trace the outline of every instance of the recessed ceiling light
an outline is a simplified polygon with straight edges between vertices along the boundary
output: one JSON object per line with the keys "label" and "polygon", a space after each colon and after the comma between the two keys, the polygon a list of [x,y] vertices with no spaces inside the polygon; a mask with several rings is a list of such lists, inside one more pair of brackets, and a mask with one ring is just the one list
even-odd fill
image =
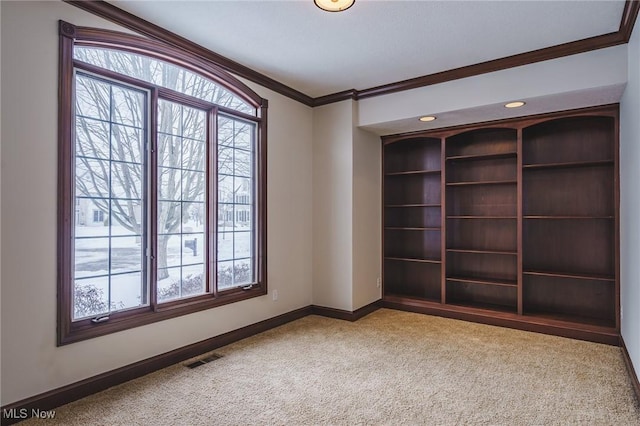
{"label": "recessed ceiling light", "polygon": [[521,107],[525,105],[525,102],[521,101],[517,101],[515,102],[511,102],[504,105],[507,108],[516,108]]}
{"label": "recessed ceiling light", "polygon": [[436,117],[434,116],[424,116],[419,118],[419,120],[423,122],[428,122],[436,120]]}

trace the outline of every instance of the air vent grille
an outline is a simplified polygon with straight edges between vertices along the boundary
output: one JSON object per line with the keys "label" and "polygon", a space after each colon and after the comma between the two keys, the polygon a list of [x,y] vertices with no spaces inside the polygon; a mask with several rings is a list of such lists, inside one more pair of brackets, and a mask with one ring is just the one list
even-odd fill
{"label": "air vent grille", "polygon": [[212,354],[204,358],[190,363],[185,365],[187,367],[191,369],[195,368],[208,363],[216,360],[222,357],[222,355],[216,354]]}

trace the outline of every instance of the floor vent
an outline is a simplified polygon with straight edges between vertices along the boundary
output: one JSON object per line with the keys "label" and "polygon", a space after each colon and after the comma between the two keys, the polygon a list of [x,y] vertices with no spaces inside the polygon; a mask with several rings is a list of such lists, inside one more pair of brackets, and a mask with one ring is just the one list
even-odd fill
{"label": "floor vent", "polygon": [[211,354],[205,358],[190,363],[185,365],[187,367],[191,369],[195,368],[208,363],[216,360],[222,357],[222,355],[216,354]]}

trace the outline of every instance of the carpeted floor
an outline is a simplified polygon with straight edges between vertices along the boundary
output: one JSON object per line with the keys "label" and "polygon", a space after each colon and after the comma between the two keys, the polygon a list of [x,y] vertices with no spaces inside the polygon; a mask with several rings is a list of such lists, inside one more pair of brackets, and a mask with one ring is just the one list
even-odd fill
{"label": "carpeted floor", "polygon": [[619,348],[557,337],[385,309],[381,309],[354,323],[315,316],[308,317],[214,351],[224,357],[194,369],[179,364],[56,409],[56,421],[31,420],[22,424],[115,425],[373,425],[640,425],[640,412]]}

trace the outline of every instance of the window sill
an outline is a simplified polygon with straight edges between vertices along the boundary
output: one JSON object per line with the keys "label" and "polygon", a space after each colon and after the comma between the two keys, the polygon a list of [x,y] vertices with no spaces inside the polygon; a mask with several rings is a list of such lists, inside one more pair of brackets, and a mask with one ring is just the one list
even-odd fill
{"label": "window sill", "polygon": [[181,300],[157,306],[155,310],[151,307],[146,307],[120,312],[111,313],[109,320],[98,324],[92,323],[90,318],[72,323],[69,330],[58,330],[58,339],[57,346],[61,346],[149,324],[241,301],[262,296],[267,294],[266,284],[263,283],[247,290],[239,288],[222,292],[216,297],[209,295],[196,297],[192,300]]}

